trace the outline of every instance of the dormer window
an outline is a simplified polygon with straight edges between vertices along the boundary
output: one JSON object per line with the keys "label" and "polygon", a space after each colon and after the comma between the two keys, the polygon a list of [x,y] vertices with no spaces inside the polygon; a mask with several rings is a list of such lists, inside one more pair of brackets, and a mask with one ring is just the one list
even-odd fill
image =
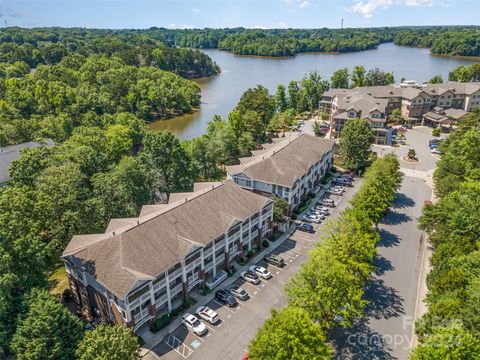
{"label": "dormer window", "polygon": [[348,115],[350,118],[355,117],[355,112],[351,111],[350,111]]}

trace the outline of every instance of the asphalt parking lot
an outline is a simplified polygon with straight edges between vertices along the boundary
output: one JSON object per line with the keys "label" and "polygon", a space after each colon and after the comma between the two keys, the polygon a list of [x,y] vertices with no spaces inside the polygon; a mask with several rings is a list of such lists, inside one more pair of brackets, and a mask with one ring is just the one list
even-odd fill
{"label": "asphalt parking lot", "polygon": [[[198,306],[205,305],[211,308],[218,313],[220,320],[217,324],[213,325],[203,321],[208,328],[208,332],[202,336],[198,336],[182,326],[178,327],[152,349],[143,359],[148,360],[163,359],[167,360],[198,359],[241,359],[257,330],[269,315],[271,308],[281,308],[287,305],[283,288],[289,280],[299,269],[302,263],[307,259],[309,250],[320,240],[322,224],[313,224],[317,233],[312,234],[296,231],[271,252],[280,256],[284,259],[285,265],[281,268],[268,264],[263,260],[255,263],[266,268],[273,274],[269,280],[262,279],[260,283],[256,285],[241,280],[239,272],[235,274],[236,279],[234,284],[243,287],[248,293],[250,298],[244,301],[238,299],[238,306],[231,308],[222,304],[213,299],[206,304],[197,304]],[[353,188],[345,188],[344,196],[324,195],[333,199],[337,204],[326,221],[337,218],[343,209],[347,207],[349,201],[358,188],[360,180],[355,180]],[[214,291],[223,288],[219,286]]]}

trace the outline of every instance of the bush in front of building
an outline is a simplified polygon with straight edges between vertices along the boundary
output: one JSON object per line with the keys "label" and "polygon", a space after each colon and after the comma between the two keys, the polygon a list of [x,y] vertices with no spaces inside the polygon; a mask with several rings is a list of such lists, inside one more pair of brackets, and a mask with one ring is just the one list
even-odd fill
{"label": "bush in front of building", "polygon": [[235,274],[237,270],[236,269],[234,265],[230,265],[228,269],[227,270],[228,277],[230,277]]}
{"label": "bush in front of building", "polygon": [[150,330],[152,333],[156,333],[157,332],[166,326],[171,323],[172,318],[170,314],[166,314],[162,316],[154,321],[150,328]]}
{"label": "bush in front of building", "polygon": [[269,242],[267,240],[263,240],[262,242],[262,246],[265,248],[269,247]]}

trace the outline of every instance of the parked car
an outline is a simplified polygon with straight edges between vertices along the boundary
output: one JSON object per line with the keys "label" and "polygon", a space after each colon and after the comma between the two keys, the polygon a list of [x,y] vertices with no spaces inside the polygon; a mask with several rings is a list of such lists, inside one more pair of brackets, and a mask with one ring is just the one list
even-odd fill
{"label": "parked car", "polygon": [[324,216],[322,212],[321,211],[314,208],[313,208],[307,212],[306,215],[311,216],[315,216],[320,218],[320,220],[323,220],[324,218]]}
{"label": "parked car", "polygon": [[210,323],[211,324],[216,324],[220,319],[218,315],[215,311],[208,307],[204,306],[201,306],[196,309],[196,313],[198,317]]}
{"label": "parked car", "polygon": [[328,192],[333,195],[342,196],[343,194],[343,190],[338,188],[339,187],[334,187],[336,188],[329,189],[329,191]]}
{"label": "parked car", "polygon": [[333,200],[331,199],[326,198],[322,199],[317,203],[324,206],[333,207],[335,206],[335,204]]}
{"label": "parked car", "polygon": [[190,331],[191,331],[200,336],[204,334],[207,330],[206,326],[195,316],[189,313],[187,313],[182,316],[181,323]]}
{"label": "parked car", "polygon": [[299,231],[311,233],[315,233],[315,231],[312,225],[310,224],[303,223],[299,225],[298,224],[297,228]]}
{"label": "parked car", "polygon": [[249,295],[247,291],[240,287],[232,284],[225,289],[227,291],[233,296],[241,300],[247,300],[249,297]]}
{"label": "parked car", "polygon": [[320,223],[321,221],[321,219],[315,215],[305,215],[302,219],[307,222],[314,223]]}
{"label": "parked car", "polygon": [[261,266],[255,265],[254,265],[249,268],[250,271],[254,271],[258,276],[264,279],[269,279],[273,276],[272,275],[268,270]]}
{"label": "parked car", "polygon": [[329,209],[327,207],[323,206],[316,206],[315,209],[323,215],[326,216],[330,215]]}
{"label": "parked car", "polygon": [[429,146],[433,144],[440,144],[442,140],[440,139],[432,139],[428,141],[429,145]]}
{"label": "parked car", "polygon": [[434,154],[441,154],[441,151],[436,148],[432,148],[434,149],[431,149],[431,153]]}
{"label": "parked car", "polygon": [[275,254],[267,254],[264,258],[265,261],[270,264],[279,267],[283,267],[285,264],[285,262],[283,258]]}
{"label": "parked car", "polygon": [[215,294],[215,300],[216,300],[221,303],[226,304],[230,307],[235,307],[238,303],[234,297],[228,292],[224,290],[217,290]]}
{"label": "parked car", "polygon": [[261,282],[260,278],[258,276],[255,272],[248,270],[246,271],[241,272],[240,277],[247,282],[249,282],[253,284],[257,284]]}

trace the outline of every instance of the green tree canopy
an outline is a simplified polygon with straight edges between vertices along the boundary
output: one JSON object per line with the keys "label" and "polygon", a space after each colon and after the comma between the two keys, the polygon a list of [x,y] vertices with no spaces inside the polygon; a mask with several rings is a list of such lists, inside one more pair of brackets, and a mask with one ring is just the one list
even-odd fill
{"label": "green tree canopy", "polygon": [[332,355],[332,351],[326,341],[325,336],[320,326],[311,320],[306,312],[300,308],[292,307],[289,306],[280,311],[272,309],[271,316],[257,332],[255,337],[249,346],[249,358],[253,360],[279,360],[302,359],[330,359]]}
{"label": "green tree canopy", "polygon": [[341,136],[340,151],[346,166],[348,169],[355,170],[363,167],[369,156],[371,144],[373,143],[374,137],[370,124],[367,120],[359,119],[352,120],[348,120],[342,129]]}
{"label": "green tree canopy", "polygon": [[102,324],[94,330],[86,333],[78,346],[76,353],[78,360],[98,360],[102,359],[109,360],[136,360],[140,359],[139,346],[137,339],[129,328],[117,325],[111,326],[106,324]]}
{"label": "green tree canopy", "polygon": [[82,323],[72,314],[55,298],[48,294],[46,290],[33,289],[27,297],[24,305],[25,311],[22,315],[13,338],[11,346],[19,360],[50,359],[55,360],[60,359],[71,360],[74,356],[76,347],[82,336]]}
{"label": "green tree canopy", "polygon": [[330,83],[332,89],[333,88],[341,88],[345,89],[349,88],[349,85],[350,75],[347,67],[339,69],[332,74]]}

